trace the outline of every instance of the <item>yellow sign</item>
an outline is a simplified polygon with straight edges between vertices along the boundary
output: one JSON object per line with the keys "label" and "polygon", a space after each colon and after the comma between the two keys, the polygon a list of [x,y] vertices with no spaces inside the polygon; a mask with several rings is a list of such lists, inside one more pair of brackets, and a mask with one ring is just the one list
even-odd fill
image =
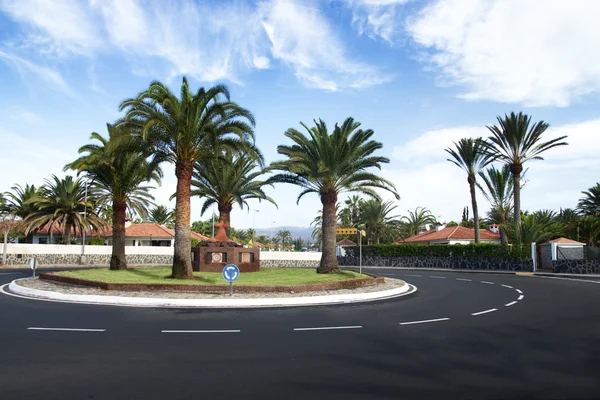
{"label": "yellow sign", "polygon": [[[336,234],[339,235],[351,235],[359,233],[357,228],[336,228]],[[362,236],[366,236],[366,232],[361,230],[360,232]]]}

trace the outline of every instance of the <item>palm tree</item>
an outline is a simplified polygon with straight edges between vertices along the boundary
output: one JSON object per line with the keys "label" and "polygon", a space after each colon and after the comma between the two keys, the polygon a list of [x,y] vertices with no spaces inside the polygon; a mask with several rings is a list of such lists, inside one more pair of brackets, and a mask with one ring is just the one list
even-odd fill
{"label": "palm tree", "polygon": [[168,227],[172,227],[174,223],[175,218],[175,214],[173,210],[169,210],[166,206],[159,205],[151,209],[148,217],[148,221],[154,223],[161,225],[164,225]]}
{"label": "palm tree", "polygon": [[578,233],[580,238],[584,240],[588,246],[593,247],[597,245],[600,238],[600,218],[588,215],[581,218],[578,222]]}
{"label": "palm tree", "polygon": [[147,209],[152,203],[153,197],[148,191],[153,187],[142,185],[150,181],[160,182],[162,172],[159,166],[161,160],[157,155],[149,161],[150,152],[148,148],[144,149],[138,138],[132,136],[123,126],[119,127],[107,123],[108,139],[95,132],[91,134],[90,139],[97,140],[99,144],[90,144],[80,147],[79,153],[84,155],[64,167],[70,169],[85,173],[87,177],[92,183],[92,189],[96,196],[97,203],[111,206],[113,211],[112,226],[112,253],[110,263],[110,269],[127,269],[125,253],[125,225],[127,210],[142,217],[147,216]]}
{"label": "palm tree", "polygon": [[[235,202],[242,208],[249,208],[247,201],[251,199],[266,200],[277,206],[274,200],[265,194],[262,187],[273,184],[257,179],[269,172],[270,168],[255,168],[258,166],[256,160],[242,155],[237,155],[228,152],[222,157],[214,157],[202,163],[195,163],[192,184],[193,189],[191,195],[205,198],[201,211],[202,216],[213,204],[217,204],[219,212],[219,223],[230,226],[230,214]],[[229,233],[229,228],[226,228]]]}
{"label": "palm tree", "polygon": [[486,187],[484,187],[478,183],[477,185],[491,205],[491,208],[487,215],[489,223],[498,224],[500,227],[500,236],[502,244],[507,245],[508,243],[504,228],[509,221],[513,208],[512,203],[513,191],[512,176],[508,166],[504,165],[502,169],[497,169],[493,166],[486,169],[486,171],[479,172],[479,175],[482,179]]}
{"label": "palm tree", "polygon": [[586,191],[583,191],[584,197],[581,198],[578,203],[578,207],[580,211],[583,215],[600,217],[600,183],[596,183],[596,185],[590,188]]}
{"label": "palm tree", "polygon": [[281,230],[279,230],[276,235],[276,237],[280,240],[283,247],[284,247],[292,240],[292,236],[290,231],[285,229]]}
{"label": "palm tree", "polygon": [[249,111],[230,101],[229,92],[225,86],[217,85],[208,89],[200,88],[195,94],[191,90],[184,76],[179,98],[160,82],[152,82],[149,87],[135,98],[124,100],[120,106],[120,111],[128,110],[123,123],[141,127],[141,136],[146,140],[168,161],[175,165],[175,174],[177,178],[176,199],[175,238],[172,277],[178,279],[192,278],[190,227],[190,195],[193,170],[195,164],[220,153],[223,149],[244,150],[252,157],[262,160],[262,156],[254,144],[254,118]]}
{"label": "palm tree", "polygon": [[453,157],[448,160],[467,172],[471,199],[472,211],[473,209],[475,243],[479,243],[479,217],[476,196],[476,176],[489,164],[495,159],[490,153],[486,151],[488,146],[481,138],[474,139],[470,138],[463,138],[458,143],[454,142],[455,148],[447,148],[444,150]]}
{"label": "palm tree", "polygon": [[536,242],[541,242],[554,239],[564,235],[564,225],[555,221],[553,216],[546,212],[542,211],[522,216],[522,224],[520,228],[513,222],[508,224],[506,228],[507,235],[513,244],[528,244]]}
{"label": "palm tree", "polygon": [[540,142],[541,136],[550,125],[541,120],[530,127],[531,117],[521,112],[516,115],[513,111],[509,116],[497,117],[498,126],[486,126],[493,135],[488,138],[492,143],[488,150],[503,163],[508,166],[513,177],[514,216],[513,220],[518,231],[521,225],[521,200],[520,196],[521,184],[521,174],[523,170],[523,164],[530,160],[544,160],[540,155],[549,149],[568,144],[562,141],[566,136],[559,137],[546,142]]}
{"label": "palm tree", "polygon": [[401,221],[406,225],[409,236],[413,236],[418,234],[422,229],[426,229],[427,225],[433,225],[437,222],[435,217],[427,208],[423,207],[418,207],[413,211],[408,210],[408,216],[402,216]]}
{"label": "palm tree", "polygon": [[294,184],[304,188],[298,197],[297,202],[307,193],[315,193],[319,195],[323,206],[323,252],[317,272],[322,273],[338,272],[339,268],[335,250],[336,240],[336,206],[339,194],[345,192],[361,192],[375,198],[379,197],[373,189],[378,188],[391,191],[398,198],[392,183],[379,176],[367,171],[370,167],[381,168],[381,164],[389,162],[388,158],[372,155],[378,150],[382,148],[382,144],[370,139],[374,133],[371,129],[366,130],[358,129],[361,124],[348,117],[341,126],[336,125],[330,135],[323,120],[315,121],[315,127],[309,128],[305,123],[300,124],[306,129],[308,136],[293,128],[287,130],[285,135],[295,143],[291,146],[285,145],[278,146],[278,153],[287,156],[286,160],[273,163],[272,168],[286,171],[271,178],[273,182],[281,182]]}
{"label": "palm tree", "polygon": [[28,203],[34,204],[35,210],[24,219],[25,228],[25,234],[47,225],[50,233],[55,226],[61,226],[64,243],[70,244],[71,233],[79,231],[81,235],[84,230],[89,230],[90,228],[99,229],[105,226],[105,222],[94,212],[94,202],[95,194],[92,190],[86,197],[85,183],[80,178],[74,179],[70,176],[61,179],[54,175],[51,180],[46,179],[42,194],[29,199]]}
{"label": "palm tree", "polygon": [[368,244],[379,243],[382,239],[387,242],[396,240],[397,227],[400,221],[396,219],[400,215],[389,215],[397,206],[391,201],[387,201],[383,202],[377,199],[369,199],[361,203],[359,220],[365,227],[368,240]]}
{"label": "palm tree", "polygon": [[311,238],[315,240],[319,244],[319,248],[322,248],[322,213],[323,212],[319,211],[318,215],[314,218],[310,225],[314,228],[311,234]]}
{"label": "palm tree", "polygon": [[[10,189],[13,191],[4,193],[4,198],[6,210],[19,219],[23,220],[28,216],[35,211],[35,204],[30,201],[30,199],[39,196],[43,194],[43,188],[37,188],[33,185],[26,184],[25,187],[21,187],[21,185],[17,184]],[[25,238],[25,243],[32,243],[33,236],[30,232]]]}

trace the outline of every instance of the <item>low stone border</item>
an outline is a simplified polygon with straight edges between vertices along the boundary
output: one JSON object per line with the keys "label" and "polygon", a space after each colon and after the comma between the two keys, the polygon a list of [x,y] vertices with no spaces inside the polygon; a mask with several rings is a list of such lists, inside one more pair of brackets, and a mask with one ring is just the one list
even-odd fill
{"label": "low stone border", "polygon": [[[109,283],[57,275],[54,273],[41,273],[39,279],[44,280],[53,281],[63,283],[98,288],[106,290],[131,291],[181,291],[207,293],[226,293],[230,290],[228,285],[203,285],[181,284],[139,284]],[[234,291],[240,293],[253,293],[264,292],[268,293],[287,292],[302,292],[357,288],[359,287],[380,285],[384,283],[384,278],[368,274],[371,278],[349,280],[319,284],[313,284],[290,286],[250,286],[234,285]]]}
{"label": "low stone border", "polygon": [[[20,297],[38,300],[74,303],[142,307],[158,307],[167,308],[182,307],[211,308],[249,308],[272,307],[289,307],[327,305],[355,303],[383,300],[411,294],[417,291],[416,287],[398,279],[400,286],[390,289],[370,292],[343,294],[285,297],[235,298],[237,297],[215,298],[187,298],[183,299],[169,298],[130,297],[114,295],[98,295],[68,294],[55,291],[42,290],[25,287],[18,284],[19,279],[13,281],[8,285],[0,287],[0,291],[12,296]],[[8,286],[9,293],[3,289]]]}

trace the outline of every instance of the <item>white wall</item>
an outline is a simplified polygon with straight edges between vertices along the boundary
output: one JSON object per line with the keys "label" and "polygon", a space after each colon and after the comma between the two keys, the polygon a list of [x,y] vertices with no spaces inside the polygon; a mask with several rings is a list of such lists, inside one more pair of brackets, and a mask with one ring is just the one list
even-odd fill
{"label": "white wall", "polygon": [[[51,245],[29,244],[7,244],[7,254],[81,254],[82,250],[82,245],[63,245],[55,244]],[[321,252],[279,252],[261,251],[260,256],[261,260],[296,260],[317,261],[321,259]],[[125,246],[125,254],[173,255],[174,251],[174,247],[144,246]],[[105,246],[85,245],[85,254],[112,254],[112,246]]]}

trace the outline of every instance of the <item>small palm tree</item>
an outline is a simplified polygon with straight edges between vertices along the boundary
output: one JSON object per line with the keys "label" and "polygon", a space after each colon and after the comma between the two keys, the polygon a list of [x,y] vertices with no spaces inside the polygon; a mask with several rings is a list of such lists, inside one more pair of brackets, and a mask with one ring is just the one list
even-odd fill
{"label": "small palm tree", "polygon": [[433,225],[437,222],[435,217],[427,208],[423,207],[418,207],[413,211],[408,210],[408,215],[401,218],[401,220],[406,227],[409,236],[413,236],[419,234],[421,230],[426,229],[427,225]]}
{"label": "small palm tree", "polygon": [[160,182],[162,172],[159,165],[162,160],[156,155],[149,161],[150,152],[139,139],[131,135],[123,126],[119,127],[107,123],[108,139],[95,132],[91,134],[90,139],[97,140],[100,144],[90,144],[80,147],[79,153],[86,153],[71,163],[66,165],[65,169],[75,170],[79,173],[84,172],[93,185],[93,191],[99,204],[110,205],[113,211],[112,226],[112,252],[110,264],[110,269],[127,269],[125,253],[125,224],[127,210],[142,217],[147,216],[147,209],[152,203],[153,197],[148,191],[153,188],[142,184],[151,181]]}
{"label": "small palm tree", "polygon": [[270,181],[295,184],[303,189],[297,200],[309,193],[315,193],[319,195],[323,208],[322,216],[323,246],[322,256],[317,272],[322,273],[338,272],[339,268],[335,250],[336,240],[336,206],[339,194],[345,192],[361,192],[375,198],[379,197],[374,189],[382,189],[390,191],[399,198],[392,183],[366,170],[373,168],[381,168],[381,164],[389,162],[388,158],[372,155],[378,150],[382,148],[382,144],[371,139],[374,131],[359,129],[360,123],[348,117],[341,126],[336,125],[330,135],[323,120],[315,121],[315,126],[309,128],[306,124],[301,123],[307,132],[308,136],[293,128],[288,129],[285,134],[295,144],[278,146],[278,153],[288,157],[283,161],[279,161],[272,164],[273,169],[285,171],[272,177]]}
{"label": "small palm tree", "polygon": [[71,234],[78,231],[81,235],[84,230],[89,230],[90,228],[99,229],[105,226],[105,222],[94,212],[95,195],[93,191],[86,195],[85,182],[79,178],[75,179],[69,175],[62,179],[54,175],[51,180],[45,180],[42,195],[32,197],[27,201],[35,206],[35,210],[24,219],[26,234],[35,229],[47,226],[50,233],[56,225],[61,227],[64,243],[70,244]]}
{"label": "small palm tree", "polygon": [[580,238],[585,241],[588,246],[593,247],[597,246],[598,242],[600,238],[600,218],[588,215],[581,218],[578,222],[578,233]]}
{"label": "small palm tree", "polygon": [[249,208],[247,201],[251,199],[266,200],[277,206],[276,202],[263,191],[264,186],[272,186],[272,184],[258,178],[270,172],[270,168],[257,168],[258,164],[255,160],[244,155],[238,155],[228,152],[222,157],[216,157],[201,163],[196,164],[194,170],[192,184],[193,189],[190,195],[205,198],[201,211],[202,216],[213,204],[217,204],[219,215],[219,222],[230,227],[230,214],[235,202],[242,208]]}
{"label": "small palm tree", "polygon": [[361,203],[359,221],[365,228],[368,240],[368,244],[379,243],[382,239],[387,242],[394,241],[398,226],[400,221],[396,219],[400,216],[398,215],[390,215],[397,206],[391,201],[387,201],[383,202],[377,199],[369,199]]}
{"label": "small palm tree", "polygon": [[584,197],[581,198],[578,203],[578,208],[583,215],[600,217],[600,183],[596,183],[596,185],[590,188],[586,191],[583,191]]}
{"label": "small palm tree", "polygon": [[513,192],[512,175],[509,169],[505,164],[502,169],[496,169],[493,165],[484,171],[480,172],[479,175],[483,181],[485,186],[477,184],[487,200],[491,204],[491,208],[487,215],[489,223],[498,224],[500,227],[500,236],[502,244],[507,245],[508,241],[505,232],[505,226],[509,221],[513,209],[512,202]]}
{"label": "small palm tree", "polygon": [[554,239],[564,235],[564,225],[554,220],[551,215],[544,212],[537,212],[522,216],[522,225],[519,229],[514,222],[507,225],[506,228],[507,235],[513,244],[530,244],[536,242],[541,242]]}
{"label": "small palm tree", "polygon": [[172,227],[174,223],[175,218],[175,214],[173,210],[169,210],[166,206],[158,205],[149,211],[148,221],[154,223],[161,225],[164,225],[168,227]]}
{"label": "small palm tree", "polygon": [[289,244],[289,243],[292,239],[291,231],[284,229],[277,232],[276,236],[284,247]]}
{"label": "small palm tree", "polygon": [[455,148],[447,148],[444,150],[453,157],[448,160],[467,172],[473,213],[474,223],[474,237],[475,243],[479,243],[480,234],[479,233],[479,216],[476,195],[476,177],[485,167],[493,161],[494,157],[487,150],[488,146],[481,137],[476,139],[468,138],[463,138],[458,142],[454,142]]}
{"label": "small palm tree", "polygon": [[177,178],[176,198],[175,237],[172,277],[178,279],[192,279],[190,227],[190,194],[194,165],[220,153],[225,149],[248,152],[249,156],[262,160],[262,156],[254,144],[254,118],[250,112],[230,100],[229,92],[225,86],[219,85],[207,89],[201,88],[193,94],[184,76],[179,98],[160,82],[152,82],[149,87],[135,98],[124,100],[120,106],[120,111],[127,110],[123,124],[132,124],[141,128],[141,136],[159,153],[169,162],[175,165],[175,174]]}
{"label": "small palm tree", "polygon": [[568,145],[563,140],[566,136],[559,137],[546,142],[541,142],[541,137],[550,125],[541,120],[531,126],[531,117],[521,112],[517,114],[513,113],[502,118],[497,116],[498,126],[487,126],[492,135],[488,138],[492,143],[488,150],[501,162],[508,166],[513,177],[514,216],[513,220],[517,230],[521,227],[521,200],[520,196],[521,184],[521,174],[525,163],[530,160],[543,160],[541,154],[550,149],[559,146]]}

